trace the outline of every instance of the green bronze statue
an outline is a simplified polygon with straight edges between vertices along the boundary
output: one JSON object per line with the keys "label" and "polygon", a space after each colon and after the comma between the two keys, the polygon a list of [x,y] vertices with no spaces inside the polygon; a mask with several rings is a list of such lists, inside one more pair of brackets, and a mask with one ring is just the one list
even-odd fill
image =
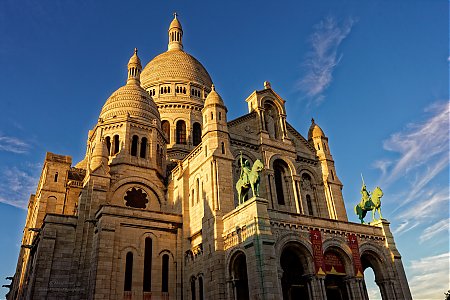
{"label": "green bronze statue", "polygon": [[240,177],[236,184],[236,189],[238,193],[239,204],[241,204],[248,198],[248,194],[250,187],[254,196],[259,196],[260,176],[261,171],[264,169],[263,163],[258,159],[253,164],[252,168],[250,168],[250,162],[242,157],[242,152],[240,152],[240,166],[241,168]]}
{"label": "green bronze statue", "polygon": [[364,224],[364,218],[368,211],[372,211],[372,220],[375,221],[375,211],[379,211],[378,212],[380,219],[382,219],[381,208],[381,198],[383,194],[382,190],[377,186],[371,195],[369,191],[368,191],[364,182],[364,180],[362,177],[362,187],[360,192],[361,194],[361,200],[359,204],[354,207],[355,214],[357,214],[362,224]]}

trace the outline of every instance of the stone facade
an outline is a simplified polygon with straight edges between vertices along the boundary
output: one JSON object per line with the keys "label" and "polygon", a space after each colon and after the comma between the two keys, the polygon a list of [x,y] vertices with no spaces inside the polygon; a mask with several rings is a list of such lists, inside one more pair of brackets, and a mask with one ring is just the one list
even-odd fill
{"label": "stone facade", "polygon": [[[286,121],[285,101],[265,81],[263,90],[255,91],[246,99],[249,113],[231,121],[227,121],[227,109],[225,103],[216,91],[209,74],[197,60],[183,51],[181,22],[175,17],[169,28],[169,50],[150,61],[143,71],[136,49],[128,64],[128,80],[106,102],[95,127],[89,131],[85,158],[73,167],[71,157],[47,153],[40,181],[35,194],[31,196],[17,268],[7,299],[324,299],[368,299],[363,274],[365,268],[372,267],[383,299],[412,299],[401,260],[386,219],[366,226],[349,222],[342,194],[342,188],[325,133],[313,120],[306,139]],[[252,164],[258,159],[265,165],[260,178],[259,196],[251,193],[240,205],[235,186],[241,174],[241,157]]]}

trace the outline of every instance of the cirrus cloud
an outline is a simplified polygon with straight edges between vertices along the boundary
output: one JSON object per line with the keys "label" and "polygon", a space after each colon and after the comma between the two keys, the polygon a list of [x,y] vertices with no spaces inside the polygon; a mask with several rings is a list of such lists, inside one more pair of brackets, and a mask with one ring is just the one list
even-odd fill
{"label": "cirrus cloud", "polygon": [[329,16],[314,26],[314,31],[310,37],[310,44],[311,50],[307,53],[303,64],[305,75],[298,81],[297,86],[298,90],[306,94],[306,98],[310,103],[319,104],[325,99],[324,93],[333,80],[333,71],[339,63],[343,56],[342,54],[338,53],[338,48],[342,42],[350,33],[355,20],[350,17],[339,24],[334,17]]}

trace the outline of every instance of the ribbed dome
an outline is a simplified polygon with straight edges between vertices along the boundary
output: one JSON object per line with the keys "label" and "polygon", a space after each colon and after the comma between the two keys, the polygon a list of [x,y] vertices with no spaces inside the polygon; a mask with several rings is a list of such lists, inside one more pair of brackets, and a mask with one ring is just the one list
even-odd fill
{"label": "ribbed dome", "polygon": [[315,137],[325,137],[325,135],[322,129],[315,123],[314,119],[311,120],[311,125],[308,132],[308,139],[311,139]]}
{"label": "ribbed dome", "polygon": [[129,115],[143,118],[151,122],[153,119],[160,120],[159,112],[156,105],[145,90],[138,85],[133,83],[129,83],[115,91],[108,99],[104,105],[100,114],[100,119],[106,120],[115,116],[124,116]]}
{"label": "ribbed dome", "polygon": [[157,56],[145,66],[141,74],[141,82],[143,87],[147,88],[158,81],[184,80],[197,83],[206,87],[210,87],[212,83],[210,76],[201,63],[192,56],[181,50],[171,50],[163,53]]}
{"label": "ribbed dome", "polygon": [[204,105],[204,107],[207,107],[209,105],[218,105],[225,106],[223,100],[219,94],[215,91],[215,89],[214,85],[212,85],[211,90],[206,99]]}

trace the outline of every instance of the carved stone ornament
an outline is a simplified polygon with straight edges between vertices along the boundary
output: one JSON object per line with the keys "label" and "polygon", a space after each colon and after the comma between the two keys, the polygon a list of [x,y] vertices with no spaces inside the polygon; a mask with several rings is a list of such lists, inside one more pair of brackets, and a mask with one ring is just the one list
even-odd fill
{"label": "carved stone ornament", "polygon": [[139,188],[133,187],[127,191],[124,197],[125,202],[126,206],[136,208],[146,208],[147,202],[148,204],[147,194],[143,190]]}

